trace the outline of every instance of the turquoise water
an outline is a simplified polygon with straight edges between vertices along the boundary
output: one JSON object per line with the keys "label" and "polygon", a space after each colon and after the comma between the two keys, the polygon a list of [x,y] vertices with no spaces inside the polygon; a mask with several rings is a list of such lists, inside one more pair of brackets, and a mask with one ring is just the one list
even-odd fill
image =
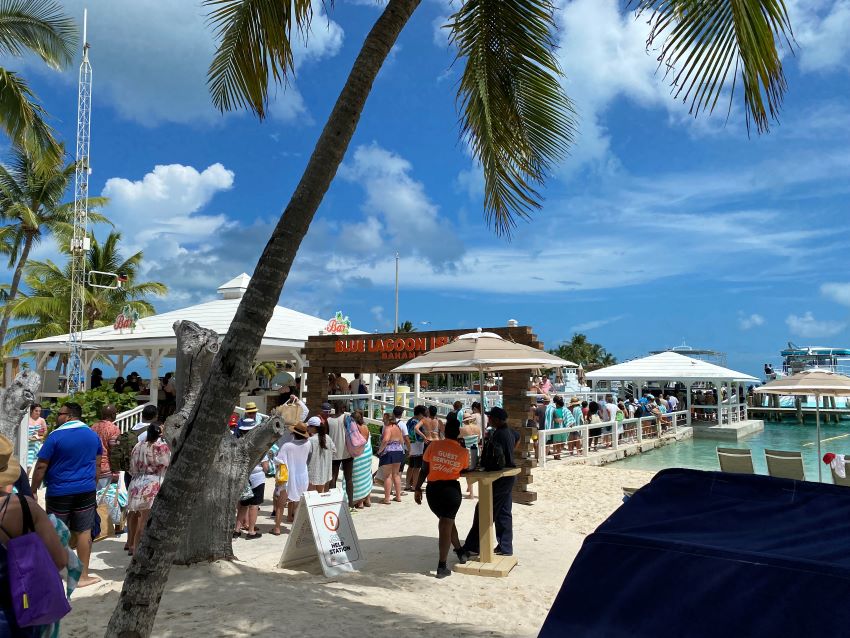
{"label": "turquoise water", "polygon": [[[751,448],[753,455],[753,461],[756,473],[767,475],[764,449],[802,451],[807,480],[817,480],[818,463],[815,430],[815,426],[810,424],[800,425],[789,422],[779,424],[766,422],[764,431],[752,435],[735,442],[704,439],[691,439],[678,442],[638,455],[632,456],[617,462],[617,466],[622,468],[655,471],[671,467],[682,467],[707,470],[719,470],[716,447]],[[822,425],[821,430],[821,443],[822,453],[831,452],[850,455],[850,422],[844,421],[838,424]],[[831,482],[829,468],[821,463],[825,482]]]}

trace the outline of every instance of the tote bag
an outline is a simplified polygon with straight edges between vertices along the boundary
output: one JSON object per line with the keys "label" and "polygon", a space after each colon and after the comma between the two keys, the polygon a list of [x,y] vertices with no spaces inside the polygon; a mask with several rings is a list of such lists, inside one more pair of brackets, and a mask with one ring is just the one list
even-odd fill
{"label": "tote bag", "polygon": [[9,540],[7,544],[8,572],[13,609],[19,626],[25,627],[54,624],[71,611],[60,575],[44,543],[35,531],[31,513],[25,498],[18,493],[23,519],[23,534]]}
{"label": "tote bag", "polygon": [[286,425],[293,425],[300,420],[301,407],[294,397],[289,399],[286,403],[278,407],[278,412]]}
{"label": "tote bag", "polygon": [[363,452],[367,443],[366,438],[362,435],[356,422],[350,416],[346,416],[344,421],[345,427],[345,441],[346,447],[350,455],[354,458],[359,457]]}

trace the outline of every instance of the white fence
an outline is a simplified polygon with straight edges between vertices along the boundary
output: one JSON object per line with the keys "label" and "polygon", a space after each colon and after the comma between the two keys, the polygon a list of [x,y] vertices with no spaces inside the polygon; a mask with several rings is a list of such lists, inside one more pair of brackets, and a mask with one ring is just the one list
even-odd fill
{"label": "white fence", "polygon": [[130,429],[135,425],[141,422],[142,418],[142,412],[146,404],[143,404],[121,413],[117,415],[114,422],[122,433]]}
{"label": "white fence", "polygon": [[[555,453],[550,449],[557,445],[567,451],[570,441],[562,443],[551,443],[547,440],[556,434],[580,434],[572,443],[580,442],[579,456],[586,457],[592,445],[597,449],[601,446],[608,449],[616,450],[625,445],[642,443],[644,439],[659,438],[668,433],[677,434],[679,428],[687,424],[688,411],[676,411],[660,416],[650,416],[624,420],[620,422],[612,421],[590,424],[578,424],[568,427],[538,431],[537,457],[539,466],[545,468],[547,456]],[[602,430],[598,436],[590,436],[590,430]],[[560,456],[569,456],[569,452],[560,452]]]}

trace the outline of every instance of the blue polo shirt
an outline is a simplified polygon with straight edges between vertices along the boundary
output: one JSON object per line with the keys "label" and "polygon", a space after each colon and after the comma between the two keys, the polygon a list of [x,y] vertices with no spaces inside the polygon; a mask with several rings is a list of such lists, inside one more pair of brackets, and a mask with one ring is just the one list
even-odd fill
{"label": "blue polo shirt", "polygon": [[47,497],[63,496],[96,491],[96,457],[104,453],[99,436],[81,421],[69,421],[62,427],[50,433],[47,437],[38,454],[38,458],[49,462],[46,473]]}

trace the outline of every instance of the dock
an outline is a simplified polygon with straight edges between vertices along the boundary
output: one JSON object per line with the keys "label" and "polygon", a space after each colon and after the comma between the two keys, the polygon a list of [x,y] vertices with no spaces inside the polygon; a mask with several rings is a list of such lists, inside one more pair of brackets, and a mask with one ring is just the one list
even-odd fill
{"label": "dock", "polygon": [[[800,424],[805,420],[815,421],[816,416],[816,408],[807,406],[803,407],[781,407],[753,406],[748,409],[748,414],[753,417],[761,418],[767,421],[773,421],[777,422],[788,419],[796,419]],[[821,422],[825,424],[831,422],[838,423],[841,419],[850,418],[850,408],[828,408],[820,407]]]}

